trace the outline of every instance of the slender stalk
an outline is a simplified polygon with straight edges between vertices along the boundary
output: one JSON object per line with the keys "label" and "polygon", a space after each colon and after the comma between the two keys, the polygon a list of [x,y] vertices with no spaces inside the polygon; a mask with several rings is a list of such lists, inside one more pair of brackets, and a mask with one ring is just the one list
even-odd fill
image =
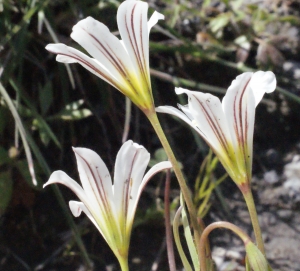
{"label": "slender stalk", "polygon": [[170,271],[176,271],[176,266],[174,252],[174,248],[173,244],[171,227],[170,216],[170,203],[169,199],[170,195],[170,184],[171,178],[170,169],[167,170],[165,187],[164,200],[165,222],[166,232],[166,237],[167,251],[169,267]]}
{"label": "slender stalk", "polygon": [[254,201],[252,192],[249,185],[249,189],[246,189],[242,191],[250,216],[253,228],[257,246],[262,253],[263,254],[265,255],[264,243],[263,240],[261,230],[259,223],[256,209]]}
{"label": "slender stalk", "polygon": [[240,228],[233,224],[228,222],[222,221],[218,222],[216,222],[211,224],[206,227],[202,233],[200,240],[200,269],[201,271],[205,271],[207,270],[206,265],[207,257],[210,256],[206,254],[206,245],[208,240],[208,236],[212,230],[213,230],[217,228],[224,228],[229,229],[239,236],[246,245],[249,240],[251,240],[249,236],[240,229]]}
{"label": "slender stalk", "polygon": [[121,257],[117,260],[119,260],[119,263],[122,271],[129,271],[128,260],[128,258],[126,257]]}
{"label": "slender stalk", "polygon": [[200,257],[199,252],[199,243],[201,232],[200,226],[197,221],[197,216],[195,207],[192,200],[191,194],[188,187],[180,168],[180,167],[176,159],[162,128],[158,119],[155,111],[149,111],[145,113],[152,125],[156,133],[159,138],[164,149],[173,167],[173,169],[177,178],[188,210],[191,221],[192,226],[194,230],[194,236],[198,254],[198,257]]}

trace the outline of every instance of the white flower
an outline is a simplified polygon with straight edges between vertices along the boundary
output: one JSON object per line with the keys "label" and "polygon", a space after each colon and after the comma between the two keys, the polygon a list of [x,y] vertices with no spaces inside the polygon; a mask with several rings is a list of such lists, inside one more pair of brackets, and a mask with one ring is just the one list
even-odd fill
{"label": "white flower", "polygon": [[50,52],[57,54],[56,61],[67,63],[78,63],[116,88],[125,95],[129,97],[135,104],[143,110],[154,109],[150,78],[149,67],[149,36],[150,30],[160,19],[164,19],[163,15],[155,11],[148,22],[147,19],[148,3],[132,0],[126,0],[119,6],[117,14],[117,21],[121,40],[114,36],[104,24],[90,17],[80,21],[73,27],[71,37],[85,49],[93,58],[75,49],[62,44],[50,44],[45,47]]}
{"label": "white flower", "polygon": [[119,260],[127,257],[132,226],[137,204],[143,188],[149,179],[158,172],[165,169],[171,168],[171,164],[167,161],[158,163],[154,166],[144,175],[147,166],[150,158],[150,155],[144,147],[130,141],[126,141],[122,146],[117,155],[114,176],[114,183],[112,183],[110,174],[106,166],[102,160],[94,151],[84,148],[73,148],[76,157],[78,169],[82,186],[72,179],[64,171],[57,171],[53,172],[48,181],[44,186],[55,183],[59,183],[68,187],[76,194],[80,201],[70,201],[69,206],[74,216],[79,216],[83,211],[95,225]]}
{"label": "white flower", "polygon": [[276,80],[275,75],[271,72],[265,72],[259,71],[254,73],[248,72],[239,75],[232,83],[223,99],[222,103],[218,98],[210,94],[187,90],[182,88],[178,88],[174,91],[178,94],[186,93],[189,98],[188,105],[184,106],[178,105],[182,111],[170,106],[162,106],[157,108],[156,111],[175,115],[183,120],[196,130],[210,146],[218,157],[232,179],[240,186],[246,183],[250,183],[252,166],[253,137],[255,113],[255,109],[265,93],[269,93],[274,91],[276,86]]}

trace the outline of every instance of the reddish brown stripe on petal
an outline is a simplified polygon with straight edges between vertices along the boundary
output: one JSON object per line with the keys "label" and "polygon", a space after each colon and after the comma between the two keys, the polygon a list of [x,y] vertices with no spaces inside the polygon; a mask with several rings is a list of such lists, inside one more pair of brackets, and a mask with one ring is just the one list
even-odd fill
{"label": "reddish brown stripe on petal", "polygon": [[[135,4],[132,10],[131,14],[130,21],[132,31],[132,35],[131,37],[130,32],[127,23],[126,14],[125,17],[126,27],[130,41],[132,47],[140,70],[144,80],[147,82],[147,86],[149,83],[148,82],[148,77],[146,71],[146,67],[145,60],[143,59],[141,59],[141,55],[139,53],[139,48],[135,31],[134,18],[134,13],[136,8],[136,4]],[[143,36],[142,30],[142,26],[140,29],[140,33],[139,33],[142,50],[142,54],[144,57],[144,51],[142,40]],[[142,25],[142,14],[140,17],[140,25]],[[150,91],[150,87],[148,86],[148,91]]]}
{"label": "reddish brown stripe on petal", "polygon": [[[229,151],[228,148],[228,143],[226,137],[223,132],[221,127],[220,126],[218,121],[215,117],[215,119],[212,118],[210,113],[207,110],[203,104],[203,102],[199,100],[195,97],[195,98],[198,102],[204,113],[205,117],[210,125],[218,140],[221,145],[225,150]],[[210,110],[210,107],[209,108]]]}
{"label": "reddish brown stripe on petal", "polygon": [[[138,52],[138,46],[136,37],[135,32],[134,17],[134,13],[136,8],[136,4],[135,4],[131,14],[130,20],[132,32],[133,38],[132,47],[134,50],[139,67],[141,71],[143,71],[143,67],[142,62],[140,58],[140,56]],[[128,33],[130,33],[129,31]],[[134,41],[134,45],[133,43]],[[131,37],[130,38],[131,40]]]}
{"label": "reddish brown stripe on petal", "polygon": [[[102,210],[102,215],[103,213],[106,217],[104,218],[108,224],[110,220],[111,221],[114,221],[114,218],[112,214],[112,210],[110,204],[106,195],[105,194],[105,190],[103,185],[103,181],[98,171],[96,169],[97,176],[94,173],[93,169],[92,169],[90,164],[81,156],[77,153],[77,154],[84,162],[88,168],[90,173],[91,173],[93,179],[91,181],[89,178],[89,182],[92,183],[94,182],[96,185],[96,191],[94,190],[94,186],[90,184],[91,189],[93,190],[94,194],[97,195],[97,191],[100,197],[100,200],[97,196],[95,197],[98,203],[99,208]],[[100,182],[96,182],[96,177],[98,177],[99,181]],[[86,174],[87,178],[90,174]],[[117,235],[117,232],[112,234]],[[100,206],[104,206],[104,210],[102,207]]]}
{"label": "reddish brown stripe on petal", "polygon": [[[107,43],[104,45],[97,39],[96,38],[96,37],[89,33],[87,33],[89,36],[93,38],[100,47],[96,48],[103,53],[106,57],[119,72],[122,76],[126,77],[126,69],[122,64],[122,63],[118,57],[114,54],[112,54],[113,52],[111,48]],[[107,47],[111,50],[109,50],[105,47]]]}
{"label": "reddish brown stripe on petal", "polygon": [[[121,74],[119,75],[123,76],[126,81],[136,93],[137,95],[138,93],[138,92],[135,88],[135,87],[129,79],[129,74],[127,69],[126,66],[123,65],[127,63],[123,63],[120,59],[114,52],[113,50],[107,42],[104,44],[98,40],[95,36],[88,32],[83,28],[81,29],[86,32],[96,43],[99,46],[96,46],[99,51],[104,55],[106,56],[106,57],[116,69]],[[109,49],[109,50],[107,49],[108,47]]]}
{"label": "reddish brown stripe on petal", "polygon": [[[243,98],[245,94],[251,78],[250,78],[245,85],[239,97],[235,96],[234,103],[234,112],[235,128],[234,128],[238,142],[242,148],[243,152],[244,160],[247,161],[247,156],[245,147],[246,147],[248,127],[247,116],[247,106],[245,109],[245,113],[246,117],[244,121],[243,116]],[[240,98],[239,99],[239,100],[236,99]]]}
{"label": "reddish brown stripe on petal", "polygon": [[[146,68],[147,70],[147,64],[146,66],[145,58],[143,58],[141,59],[140,60],[142,68],[142,73],[145,81],[148,83],[148,78]],[[143,44],[143,31],[142,27],[140,27],[140,37],[141,51],[141,55],[144,56],[145,56]],[[143,22],[142,21],[143,17],[142,19],[142,13],[140,16],[140,26],[142,26]],[[140,54],[139,57],[140,58]]]}
{"label": "reddish brown stripe on petal", "polygon": [[79,63],[81,63],[87,66],[93,70],[102,77],[106,80],[112,85],[116,88],[120,90],[120,91],[122,90],[122,86],[119,85],[111,79],[112,78],[108,76],[102,72],[89,62],[83,59],[79,56],[74,53],[69,55],[70,54],[61,53],[57,53],[55,54],[66,56],[74,59]]}
{"label": "reddish brown stripe on petal", "polygon": [[132,178],[131,178],[133,166],[137,157],[138,152],[136,149],[136,151],[132,160],[132,161],[128,176],[127,176],[124,187],[123,192],[124,208],[125,220],[126,222],[128,211],[129,201],[131,196],[132,182]]}

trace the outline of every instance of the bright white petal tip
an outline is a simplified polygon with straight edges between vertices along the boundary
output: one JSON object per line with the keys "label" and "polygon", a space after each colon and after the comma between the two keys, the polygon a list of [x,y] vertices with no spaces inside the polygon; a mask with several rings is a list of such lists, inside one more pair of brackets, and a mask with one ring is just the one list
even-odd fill
{"label": "bright white petal tip", "polygon": [[83,208],[84,204],[82,202],[74,201],[70,201],[69,204],[70,209],[72,213],[75,217],[79,217],[83,210]]}
{"label": "bright white petal tip", "polygon": [[179,87],[178,89],[176,86],[175,91],[175,93],[178,95],[189,92],[189,90]]}
{"label": "bright white petal tip", "polygon": [[255,72],[251,80],[250,85],[253,89],[260,89],[266,92],[267,93],[273,92],[275,90],[276,86],[276,78],[274,73],[270,71],[265,72],[261,71]]}
{"label": "bright white petal tip", "polygon": [[64,182],[68,182],[70,178],[66,173],[60,170],[53,172],[50,176],[49,180],[43,185],[43,189],[44,188],[49,185],[51,184]]}
{"label": "bright white petal tip", "polygon": [[269,93],[273,92],[276,88],[276,78],[273,72],[267,71],[269,72],[265,72],[259,71],[255,73],[254,73],[252,77],[250,82],[250,86],[253,92],[255,101],[255,106],[257,106],[260,101],[265,93]]}
{"label": "bright white petal tip", "polygon": [[52,53],[58,54],[65,51],[67,47],[66,45],[61,43],[56,43],[58,44],[49,44],[44,48],[47,50]]}
{"label": "bright white petal tip", "polygon": [[150,33],[151,28],[160,20],[164,20],[165,16],[162,14],[156,11],[155,11],[151,17],[148,22],[148,32]]}

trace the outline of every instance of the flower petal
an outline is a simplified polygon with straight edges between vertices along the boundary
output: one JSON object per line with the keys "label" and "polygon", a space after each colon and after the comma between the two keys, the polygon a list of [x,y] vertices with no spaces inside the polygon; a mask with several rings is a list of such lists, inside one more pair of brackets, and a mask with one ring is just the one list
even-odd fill
{"label": "flower petal", "polygon": [[67,46],[64,44],[48,44],[45,48],[52,53],[57,54],[56,61],[64,63],[78,63],[80,64],[89,71],[101,78],[119,90],[124,89],[124,85],[122,89],[122,84],[116,76],[116,74],[112,74],[100,63],[96,60],[87,56],[87,55],[74,48]]}
{"label": "flower petal", "polygon": [[135,195],[136,195],[136,199],[134,200],[130,206],[130,210],[129,208],[128,213],[127,217],[128,219],[128,224],[133,220],[135,211],[137,207],[138,201],[143,190],[149,180],[157,173],[163,170],[172,168],[172,166],[171,162],[167,161],[163,161],[153,166],[145,175],[143,179],[138,188],[138,191],[134,192],[131,193]]}
{"label": "flower petal", "polygon": [[232,143],[235,149],[236,165],[239,168],[240,172],[251,172],[252,160],[253,138],[255,111],[255,99],[250,84],[254,73],[247,72],[237,76],[228,89],[223,99],[222,103],[225,115],[227,116],[227,122],[232,138]]}
{"label": "flower petal", "polygon": [[199,129],[200,133],[215,151],[221,153],[228,150],[229,146],[230,138],[230,134],[228,128],[226,124],[226,119],[222,107],[220,100],[216,97],[210,94],[209,94],[181,89],[182,92],[187,94],[189,98],[189,108],[190,112],[194,117],[194,123]]}
{"label": "flower petal", "polygon": [[138,196],[139,196],[142,190],[148,181],[157,173],[163,170],[172,168],[172,165],[170,161],[163,161],[158,163],[152,167],[151,168],[144,176],[140,186],[139,187],[139,191]]}
{"label": "flower petal", "polygon": [[274,91],[276,87],[276,78],[273,72],[269,71],[265,72],[261,71],[257,71],[259,72],[255,72],[251,79],[250,84],[250,86],[253,92],[255,99],[255,107],[260,102],[262,98],[265,93],[270,93]]}
{"label": "flower petal", "polygon": [[64,172],[60,170],[56,171],[54,171],[50,176],[49,180],[43,185],[43,188],[51,184],[53,184],[57,183],[62,184],[66,186],[74,192],[80,200],[84,202],[88,201],[88,198],[85,192],[79,184],[71,178]]}
{"label": "flower petal", "polygon": [[74,216],[79,216],[81,211],[81,210],[85,212],[93,223],[95,224],[97,228],[102,234],[106,240],[113,239],[110,235],[110,225],[107,221],[107,215],[100,207],[95,199],[95,197],[91,197],[88,195],[86,193],[78,183],[72,179],[64,172],[59,170],[52,173],[48,181],[44,184],[43,188],[51,184],[58,183],[65,185],[75,193],[77,197],[81,200],[81,204],[75,205],[74,201],[70,201],[69,205],[72,212]]}
{"label": "flower petal", "polygon": [[72,213],[72,214],[76,217],[80,216],[81,212],[84,212],[87,216],[100,232],[106,241],[106,238],[96,221],[93,216],[85,205],[84,203],[77,201],[69,201],[69,206]]}
{"label": "flower petal", "polygon": [[72,148],[76,156],[77,164],[81,182],[84,190],[88,197],[95,200],[102,211],[102,213],[107,215],[109,220],[111,220],[110,216],[115,214],[115,211],[113,207],[113,203],[112,182],[110,174],[106,166],[98,154],[93,151],[89,149],[83,148]]}
{"label": "flower petal", "polygon": [[228,89],[222,103],[223,108],[232,138],[232,142],[235,149],[236,161],[237,161],[236,165],[240,168],[240,172],[248,172],[248,178],[251,178],[253,143],[254,124],[255,118],[255,108],[262,98],[265,92],[271,92],[275,90],[276,84],[275,75],[271,72],[264,72],[260,71],[255,73],[247,72],[237,76]]}
{"label": "flower petal", "polygon": [[140,1],[133,1],[127,0],[122,3],[119,7],[117,15],[117,21],[119,30],[122,40],[132,62],[135,69],[135,74],[142,77],[141,83],[145,81],[149,89],[151,89],[150,81],[149,66],[149,38],[148,31],[147,18],[148,4],[144,2]]}
{"label": "flower petal", "polygon": [[122,216],[126,219],[128,211],[133,202],[137,201],[137,192],[143,177],[145,171],[150,159],[150,155],[145,148],[129,140],[123,144],[120,150],[117,155],[115,167],[114,180],[114,201],[116,208],[118,214]]}
{"label": "flower petal", "polygon": [[173,115],[180,118],[181,119],[191,126],[195,129],[197,130],[196,126],[193,123],[193,118],[189,118],[191,117],[189,113],[189,117],[185,114],[176,108],[175,108],[171,106],[158,106],[160,107],[156,107],[156,112],[163,113],[165,113]]}
{"label": "flower petal", "polygon": [[91,17],[87,17],[87,18],[80,21],[73,27],[71,35],[72,39],[78,43],[106,69],[109,73],[111,77],[118,81],[118,84],[122,86],[122,88],[130,88],[128,78],[130,78],[130,73],[134,72],[134,68],[128,54],[118,38],[114,36],[104,24],[96,20]]}
{"label": "flower petal", "polygon": [[164,20],[165,16],[164,18],[164,15],[156,11],[154,11],[154,12],[150,18],[148,22],[148,36],[150,33],[150,31],[153,26],[160,20]]}

